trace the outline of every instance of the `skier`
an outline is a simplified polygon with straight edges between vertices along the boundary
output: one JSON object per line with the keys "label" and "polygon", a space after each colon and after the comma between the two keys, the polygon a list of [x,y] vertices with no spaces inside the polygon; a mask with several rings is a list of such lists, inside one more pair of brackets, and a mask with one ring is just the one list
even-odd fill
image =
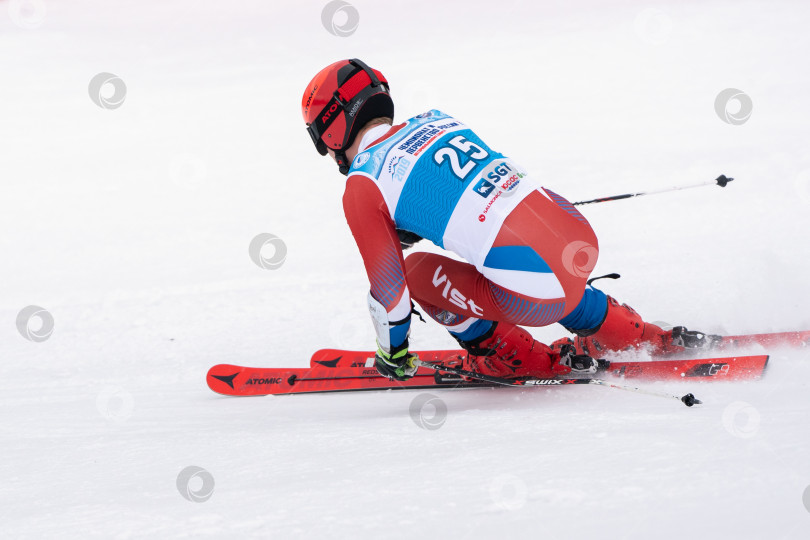
{"label": "skier", "polygon": [[[551,377],[560,375],[589,376],[598,366],[591,356],[645,345],[654,355],[702,345],[704,335],[680,327],[668,331],[646,322],[633,310],[586,283],[598,257],[598,239],[585,218],[565,198],[540,185],[515,162],[487,146],[468,126],[434,109],[393,126],[394,106],[386,77],[357,59],[337,61],[320,71],[309,84],[302,98],[302,112],[310,137],[321,155],[330,154],[347,180],[343,201],[346,218],[361,254],[371,285],[367,300],[377,336],[376,369],[386,377],[405,381],[416,373],[415,355],[408,350],[413,299],[468,352],[462,368],[499,377]],[[552,348],[533,339],[526,327],[545,326],[558,322],[577,336],[571,343]],[[416,252],[404,259],[402,251],[423,238],[467,261],[433,253]]]}

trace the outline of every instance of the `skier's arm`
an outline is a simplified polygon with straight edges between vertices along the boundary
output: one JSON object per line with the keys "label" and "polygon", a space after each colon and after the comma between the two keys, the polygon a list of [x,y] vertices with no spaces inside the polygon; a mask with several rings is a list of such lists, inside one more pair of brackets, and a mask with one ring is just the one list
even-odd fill
{"label": "skier's arm", "polygon": [[372,180],[361,176],[353,176],[348,179],[343,201],[346,218],[361,254],[370,282],[369,304],[377,333],[379,346],[382,351],[391,355],[407,350],[410,324],[411,302],[406,282],[403,255],[395,226],[382,195]]}

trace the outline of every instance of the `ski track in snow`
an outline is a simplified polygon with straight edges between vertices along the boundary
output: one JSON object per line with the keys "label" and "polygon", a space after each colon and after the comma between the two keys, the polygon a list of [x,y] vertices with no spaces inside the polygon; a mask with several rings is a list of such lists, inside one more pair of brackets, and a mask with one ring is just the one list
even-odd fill
{"label": "ski track in snow", "polygon": [[[623,277],[600,286],[647,317],[723,334],[810,328],[807,231],[810,227],[809,76],[799,66],[809,43],[810,8],[803,2],[556,3],[508,2],[356,2],[361,24],[349,38],[330,35],[320,21],[325,2],[156,2],[72,0],[16,13],[20,2],[0,1],[0,536],[4,538],[376,537],[667,538],[809,538],[810,514],[801,497],[810,484],[810,359],[807,351],[772,351],[769,374],[760,382],[719,384],[651,384],[656,389],[697,395],[705,404],[691,409],[662,399],[596,387],[434,391],[448,411],[440,429],[422,429],[408,411],[421,390],[235,399],[214,395],[205,386],[205,373],[213,363],[305,367],[313,350],[330,347],[369,349],[374,338],[365,303],[368,282],[341,211],[342,181],[333,164],[314,153],[299,116],[300,93],[314,72],[338,58],[357,56],[383,71],[390,81],[400,120],[434,107],[455,115],[570,201],[710,180],[722,173],[737,178],[733,184],[582,207],[600,237],[600,261],[593,275],[619,271]],[[261,270],[247,257],[250,240],[262,231],[276,234],[288,245],[287,260],[277,270]],[[714,114],[714,98],[724,88],[738,88],[751,96],[754,111],[745,125],[727,125]],[[88,97],[88,82],[99,72],[113,73],[127,83],[126,101],[116,110],[101,110]],[[42,305],[55,320],[53,336],[39,344],[21,339],[14,320],[25,305]],[[193,504],[178,493],[177,476],[188,466],[203,467],[215,481],[211,499]],[[414,350],[455,346],[438,325],[416,323],[412,332]],[[565,335],[555,326],[533,331],[544,342]]]}

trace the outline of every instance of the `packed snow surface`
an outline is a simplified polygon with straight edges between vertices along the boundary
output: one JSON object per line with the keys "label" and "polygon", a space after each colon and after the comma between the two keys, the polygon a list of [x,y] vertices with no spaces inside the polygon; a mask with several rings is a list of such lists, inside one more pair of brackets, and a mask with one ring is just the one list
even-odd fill
{"label": "packed snow surface", "polygon": [[[63,0],[0,0],[0,537],[11,538],[335,537],[340,538],[810,538],[810,356],[807,351],[772,350],[769,375],[759,383],[651,384],[656,390],[696,394],[705,404],[690,409],[674,401],[598,387],[436,391],[419,424],[409,410],[423,390],[235,399],[213,394],[205,384],[205,371],[216,363],[302,368],[318,348],[372,349],[375,338],[365,305],[368,280],[342,213],[343,176],[313,149],[300,120],[300,94],[315,72],[339,58],[358,57],[386,73],[397,105],[397,121],[435,107],[468,123],[487,141],[571,201],[710,181],[722,173],[737,179],[726,188],[708,187],[582,207],[601,240],[597,275],[618,271],[623,278],[599,285],[647,317],[710,332],[733,334],[810,328],[810,148],[809,4],[805,2],[707,2],[355,1],[348,7],[323,1]],[[262,270],[249,257],[250,241],[263,232],[280,237],[288,252],[281,267]],[[435,323],[414,323],[412,348],[447,348],[455,345]],[[27,327],[34,340],[23,339],[16,320],[27,305],[46,310]],[[718,94],[734,88],[746,96],[715,111]],[[533,331],[546,343],[566,333],[558,325]],[[115,80],[90,96],[90,83],[103,72]]]}

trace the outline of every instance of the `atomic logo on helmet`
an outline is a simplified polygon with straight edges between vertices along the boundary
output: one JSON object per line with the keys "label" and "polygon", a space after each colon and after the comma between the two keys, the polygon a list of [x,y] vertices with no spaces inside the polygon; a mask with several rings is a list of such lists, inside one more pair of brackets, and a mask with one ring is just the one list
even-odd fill
{"label": "atomic logo on helmet", "polygon": [[359,59],[337,61],[323,69],[311,80],[302,97],[302,114],[312,141],[320,155],[326,155],[330,149],[333,151],[341,173],[346,175],[351,166],[344,151],[352,145],[359,131],[372,119],[384,117],[393,118],[394,112],[394,105],[390,95],[387,79],[380,72],[369,67]]}

